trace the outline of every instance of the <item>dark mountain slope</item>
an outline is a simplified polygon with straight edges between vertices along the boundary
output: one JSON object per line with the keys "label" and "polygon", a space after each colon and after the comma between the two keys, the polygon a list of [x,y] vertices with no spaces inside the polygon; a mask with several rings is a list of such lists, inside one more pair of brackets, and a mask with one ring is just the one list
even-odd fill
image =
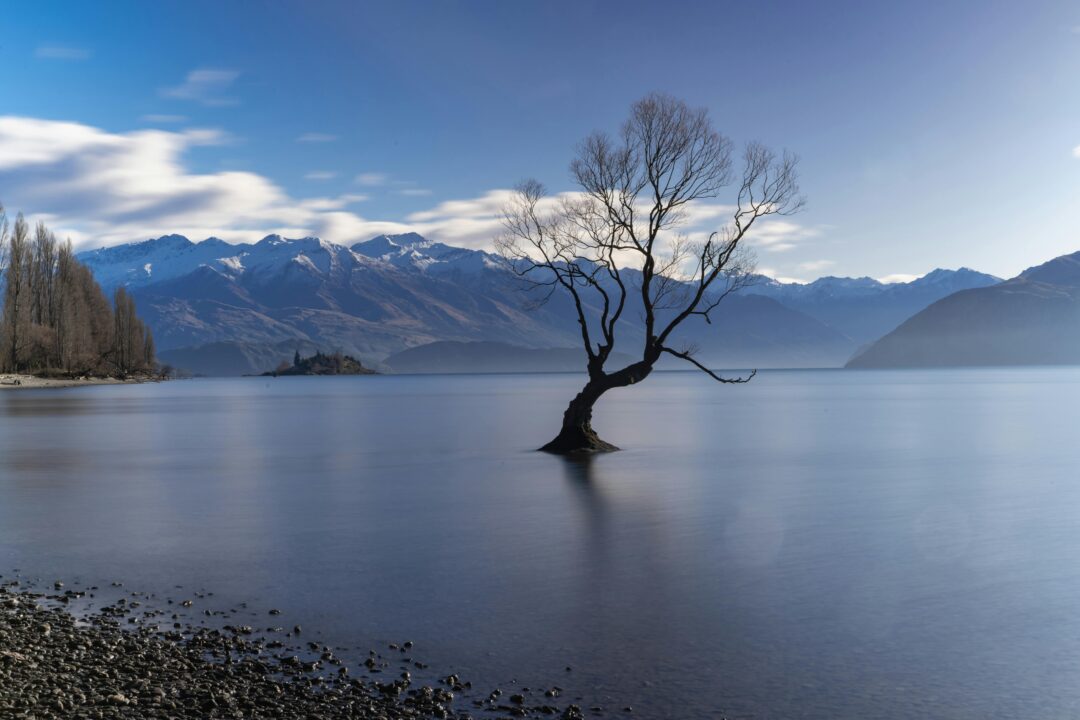
{"label": "dark mountain slope", "polygon": [[994,286],[958,292],[935,303],[914,316],[851,360],[848,368],[990,365],[1063,364],[1080,363],[1080,253],[1073,253],[1029,269],[1017,277]]}

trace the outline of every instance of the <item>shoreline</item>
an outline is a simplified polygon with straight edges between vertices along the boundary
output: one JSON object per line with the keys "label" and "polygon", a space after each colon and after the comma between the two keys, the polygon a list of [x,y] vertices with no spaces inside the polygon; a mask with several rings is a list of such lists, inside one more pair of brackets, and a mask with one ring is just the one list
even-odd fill
{"label": "shoreline", "polygon": [[349,652],[314,641],[299,626],[281,619],[281,610],[251,610],[246,603],[225,610],[211,607],[208,593],[174,588],[176,598],[126,591],[119,582],[106,587],[73,585],[69,590],[62,581],[39,587],[19,577],[0,581],[0,716],[15,718],[246,718],[250,717],[396,720],[430,718],[517,717],[552,717],[564,720],[585,720],[579,705],[558,703],[559,688],[545,692],[526,688],[473,692],[472,684],[452,674],[443,677],[415,658],[413,643],[391,644],[380,652],[372,649],[355,667],[348,663]]}
{"label": "shoreline", "polygon": [[88,377],[82,378],[45,378],[32,375],[6,373],[0,375],[0,391],[10,389],[66,388],[103,385],[134,384],[157,381],[148,379],[137,379],[101,378]]}

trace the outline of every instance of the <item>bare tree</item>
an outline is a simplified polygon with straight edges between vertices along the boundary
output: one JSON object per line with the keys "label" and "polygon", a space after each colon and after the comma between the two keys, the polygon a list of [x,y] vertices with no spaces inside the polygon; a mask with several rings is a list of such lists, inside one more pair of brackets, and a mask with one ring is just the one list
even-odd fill
{"label": "bare tree", "polygon": [[32,258],[29,225],[19,212],[7,245],[7,262],[5,270],[5,290],[3,314],[0,320],[0,345],[3,349],[4,361],[9,370],[18,372],[29,334],[29,283]]}
{"label": "bare tree", "polygon": [[4,272],[6,268],[8,247],[9,227],[7,216],[3,203],[0,203],[0,273]]}
{"label": "bare tree", "polygon": [[[499,251],[543,302],[558,292],[571,298],[587,359],[588,382],[566,409],[559,434],[541,450],[560,453],[618,449],[599,438],[591,425],[593,406],[606,391],[644,381],[664,354],[689,362],[720,383],[745,383],[752,377],[725,378],[694,357],[694,347],[678,344],[677,329],[692,316],[710,322],[710,314],[727,295],[744,286],[754,264],[744,240],[760,217],[795,213],[802,207],[794,156],[786,153],[779,157],[759,143],[748,144],[736,173],[731,142],[714,130],[705,109],[694,109],[668,95],[652,94],[635,103],[618,137],[596,132],[581,143],[569,170],[582,192],[551,199],[537,181],[522,182],[504,211],[505,232],[498,240]],[[728,224],[697,242],[677,231],[696,202],[716,198],[733,183],[735,203]],[[640,311],[645,331],[639,360],[614,371],[604,367],[616,345],[624,314],[629,308]]]}
{"label": "bare tree", "polygon": [[149,327],[144,326],[144,340],[142,360],[143,367],[146,371],[153,372],[156,370],[156,347],[152,332]]}
{"label": "bare tree", "polygon": [[134,299],[126,291],[118,292],[115,312],[89,269],[75,257],[70,241],[60,244],[44,224],[38,223],[32,238],[29,225],[19,213],[9,236],[5,211],[0,204],[0,270],[3,274],[3,306],[0,315],[0,368],[18,372],[62,371],[77,375],[97,375],[153,371],[156,367],[155,346],[150,330],[137,315]]}

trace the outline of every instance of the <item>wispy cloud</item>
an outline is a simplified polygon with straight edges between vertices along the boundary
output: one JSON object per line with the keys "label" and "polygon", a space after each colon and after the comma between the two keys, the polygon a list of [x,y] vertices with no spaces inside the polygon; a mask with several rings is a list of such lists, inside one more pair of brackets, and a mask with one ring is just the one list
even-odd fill
{"label": "wispy cloud", "polygon": [[60,45],[43,45],[37,47],[34,54],[36,58],[41,59],[61,60],[70,61],[83,61],[91,58],[92,54],[89,50],[79,47]]}
{"label": "wispy cloud", "polygon": [[371,187],[384,185],[387,181],[387,175],[380,173],[363,173],[355,176],[355,182],[361,185]]}
{"label": "wispy cloud", "polygon": [[406,188],[398,191],[398,194],[403,196],[416,197],[430,196],[433,192],[431,190],[423,188]]}
{"label": "wispy cloud", "polygon": [[[48,219],[54,231],[82,245],[108,245],[176,232],[198,239],[215,236],[234,242],[250,242],[272,232],[292,237],[315,235],[346,245],[384,233],[418,232],[432,239],[460,246],[490,250],[503,228],[502,212],[513,191],[496,188],[476,197],[441,202],[397,220],[367,218],[351,206],[369,199],[365,193],[348,193],[333,197],[295,198],[263,174],[235,169],[204,173],[192,170],[186,156],[194,147],[229,142],[229,133],[212,129],[169,130],[149,129],[117,134],[85,124],[0,115],[0,183],[8,209],[22,209],[35,218]],[[695,205],[688,207],[686,232],[698,232],[723,223],[730,206]],[[769,229],[761,242],[794,242],[809,231],[790,223]],[[390,184],[384,174],[368,173],[357,178],[360,185]],[[544,207],[552,210],[563,199],[577,196],[571,192],[546,199]]]}
{"label": "wispy cloud", "polygon": [[331,171],[312,171],[304,174],[304,179],[309,180],[320,181],[329,180],[337,177],[338,173]]}
{"label": "wispy cloud", "polygon": [[822,232],[816,228],[807,227],[787,220],[761,220],[750,232],[746,238],[750,246],[763,251],[773,253],[786,252],[796,247],[801,241],[819,236]]}
{"label": "wispy cloud", "polygon": [[1075,159],[1076,158],[1080,159],[1080,145],[1073,147],[1072,154]]}
{"label": "wispy cloud", "polygon": [[366,195],[362,194],[344,194],[333,198],[314,198],[306,199],[300,202],[301,206],[305,208],[318,211],[339,210],[349,205],[366,201],[370,198]]}
{"label": "wispy cloud", "polygon": [[798,264],[798,269],[801,271],[813,273],[822,271],[836,264],[833,260],[820,259],[822,260],[809,261]]}
{"label": "wispy cloud", "polygon": [[168,131],[157,129],[114,134],[85,124],[0,115],[0,187],[5,188],[4,202],[8,207],[23,209],[35,219],[48,219],[56,233],[81,245],[109,245],[174,232],[198,239],[214,235],[236,242],[256,240],[271,231],[290,236],[319,235],[333,241],[349,243],[383,233],[404,232],[413,228],[406,223],[370,220],[349,211],[347,206],[367,199],[356,192],[333,198],[295,199],[266,177],[253,172],[233,170],[208,173],[195,173],[186,166],[185,155],[196,146],[221,143],[230,136],[219,130]]}
{"label": "wispy cloud", "polygon": [[303,134],[296,139],[297,142],[306,143],[325,143],[337,141],[338,136],[330,134],[312,132]]}
{"label": "wispy cloud", "polygon": [[183,83],[179,86],[161,89],[160,93],[163,97],[193,101],[206,106],[230,106],[240,104],[237,99],[226,94],[229,89],[240,75],[239,71],[222,69],[198,69],[188,73]]}
{"label": "wispy cloud", "polygon": [[173,114],[146,114],[139,118],[141,122],[160,124],[174,124],[186,122],[188,119],[186,116]]}

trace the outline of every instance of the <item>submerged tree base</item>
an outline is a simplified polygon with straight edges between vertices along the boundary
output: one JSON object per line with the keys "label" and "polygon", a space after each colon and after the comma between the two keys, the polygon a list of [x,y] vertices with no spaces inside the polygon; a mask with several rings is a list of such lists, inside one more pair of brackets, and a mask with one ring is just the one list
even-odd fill
{"label": "submerged tree base", "polygon": [[557,437],[539,449],[539,451],[555,454],[568,455],[588,453],[611,452],[618,451],[620,448],[601,439],[595,432],[578,430],[574,431],[568,431],[564,429]]}

